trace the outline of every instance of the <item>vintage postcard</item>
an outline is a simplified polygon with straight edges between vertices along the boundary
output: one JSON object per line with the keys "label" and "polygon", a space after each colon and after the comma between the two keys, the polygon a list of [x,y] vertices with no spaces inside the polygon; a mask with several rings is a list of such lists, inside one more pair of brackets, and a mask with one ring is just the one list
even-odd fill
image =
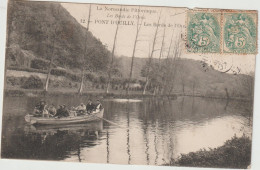
{"label": "vintage postcard", "polygon": [[1,146],[1,158],[10,159],[47,160],[92,163],[193,167],[228,168],[250,169],[251,159],[255,58],[257,53],[258,23],[258,12],[253,10],[186,8],[96,4],[24,1],[20,0],[9,0],[8,5],[4,91]]}

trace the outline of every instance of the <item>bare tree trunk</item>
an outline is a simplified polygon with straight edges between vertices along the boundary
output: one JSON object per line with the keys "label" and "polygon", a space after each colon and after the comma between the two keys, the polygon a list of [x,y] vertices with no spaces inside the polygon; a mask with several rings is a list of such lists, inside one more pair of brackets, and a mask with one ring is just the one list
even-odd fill
{"label": "bare tree trunk", "polygon": [[157,95],[156,94],[157,88],[157,85],[154,89],[153,96]]}
{"label": "bare tree trunk", "polygon": [[177,62],[178,60],[176,59],[180,58],[181,54],[182,50],[181,52],[180,41],[180,36],[175,43],[174,51],[172,63],[170,62],[169,61],[170,67],[170,75],[172,75],[172,77],[169,83],[170,84],[171,84],[170,90],[168,94],[171,95],[171,93],[174,87],[174,83],[175,77],[177,70],[178,63]]}
{"label": "bare tree trunk", "polygon": [[115,48],[115,47],[117,36],[119,25],[119,23],[121,19],[121,11],[122,7],[121,5],[119,16],[118,23],[117,25],[115,34],[114,39],[112,51],[111,57],[111,61],[108,71],[108,80],[106,90],[107,95],[109,93],[109,89],[111,81],[111,69],[113,65],[114,56]]}
{"label": "bare tree trunk", "polygon": [[226,89],[225,87],[226,96],[228,100],[230,97],[228,91],[227,87]]}
{"label": "bare tree trunk", "polygon": [[54,52],[55,46],[54,48],[56,36],[56,29],[58,28],[55,28],[55,29],[52,45],[52,54],[50,62],[48,69],[48,73],[46,78],[44,90],[46,93],[48,90],[49,82],[51,70],[52,70],[52,66],[54,58],[54,54],[55,50]]}
{"label": "bare tree trunk", "polygon": [[[83,63],[82,70],[81,81],[80,86],[78,90],[78,94],[81,95],[82,93],[84,82],[84,75],[85,77],[84,72],[85,61],[84,63],[85,60],[84,56],[88,55],[86,54],[87,52],[87,34],[86,36],[84,50],[83,59],[82,57],[83,61],[84,65]],[[89,28],[91,13],[91,3],[89,6],[89,12],[88,21],[86,29],[86,34],[89,30]]]}
{"label": "bare tree trunk", "polygon": [[194,80],[192,86],[192,94],[194,98],[194,96],[195,84]]}
{"label": "bare tree trunk", "polygon": [[[48,91],[50,76],[52,68],[54,58],[55,52],[54,54],[55,50],[55,49],[54,45],[55,47],[55,42],[57,30],[57,26],[55,26],[53,35],[52,46],[52,53],[50,63],[48,68],[48,72],[45,83],[44,90],[46,92]],[[57,11],[57,12],[58,15],[60,11],[60,6]],[[56,12],[56,11],[52,11],[52,12]]]}
{"label": "bare tree trunk", "polygon": [[[171,51],[172,44],[174,32],[174,28],[173,30],[170,43],[166,59],[167,61],[166,62],[168,70],[169,70],[168,66],[169,64],[170,50]],[[168,74],[165,73],[164,77],[164,81],[162,89],[162,94],[165,95],[166,93],[167,79]]]}
{"label": "bare tree trunk", "polygon": [[53,57],[54,59],[53,55],[52,55],[50,63],[48,70],[48,74],[47,75],[45,84],[44,91],[47,92],[48,90],[49,83],[50,75],[52,69]]}
{"label": "bare tree trunk", "polygon": [[78,90],[78,94],[80,94],[81,96],[82,92],[84,83],[84,69],[80,70],[82,71],[81,77],[81,81],[80,86]]}
{"label": "bare tree trunk", "polygon": [[[138,13],[137,23],[136,30],[136,36],[135,38],[133,51],[132,56],[131,66],[129,78],[127,88],[127,96],[129,93],[130,83],[132,76],[133,66],[135,54],[137,41],[138,41],[138,38],[142,23],[143,19],[141,20],[141,24],[139,24],[140,17],[139,16],[139,10]],[[140,11],[140,7],[139,5],[139,9]]]}
{"label": "bare tree trunk", "polygon": [[161,60],[163,51],[164,44],[165,34],[166,27],[164,27],[163,38],[160,51],[159,60],[159,68],[161,64]]}
{"label": "bare tree trunk", "polygon": [[154,50],[156,42],[158,31],[159,24],[161,16],[161,12],[160,15],[158,19],[156,28],[153,40],[153,43],[151,52],[148,65],[148,71],[146,79],[146,81],[144,89],[143,94],[145,94],[146,89],[148,85],[149,80],[150,68],[152,63],[153,53],[154,55]]}
{"label": "bare tree trunk", "polygon": [[[160,50],[159,59],[159,71],[158,69],[160,75],[161,70],[162,72],[161,67],[161,59],[163,55],[163,49],[164,45],[165,33],[166,27],[164,27],[163,38]],[[154,95],[158,94],[157,93],[157,89],[158,90],[160,85],[157,85],[155,88],[155,94]],[[161,83],[160,81],[159,83]]]}
{"label": "bare tree trunk", "polygon": [[[48,71],[48,72],[45,85],[44,91],[47,92],[48,90],[49,79],[50,75],[50,71]],[[50,68],[49,70],[51,70]]]}
{"label": "bare tree trunk", "polygon": [[183,81],[182,84],[182,92],[184,96],[185,90],[185,85]]}

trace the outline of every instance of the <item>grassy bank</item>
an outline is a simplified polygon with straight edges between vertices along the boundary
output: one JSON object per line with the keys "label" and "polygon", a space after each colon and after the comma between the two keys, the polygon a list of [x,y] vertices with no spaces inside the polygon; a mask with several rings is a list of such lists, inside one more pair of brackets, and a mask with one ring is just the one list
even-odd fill
{"label": "grassy bank", "polygon": [[[14,89],[5,89],[4,92],[5,96],[21,97],[23,96],[38,97],[42,97],[47,95],[50,96],[60,96],[58,95],[73,96],[78,95],[77,90],[78,89],[66,89],[58,88],[60,89],[53,88],[49,89],[48,92],[43,91],[45,90],[39,89],[25,89],[18,88]],[[102,98],[123,98],[136,99],[147,98],[151,98],[156,97],[152,94],[148,93],[144,95],[143,96],[142,91],[133,91],[128,94],[130,95],[127,95],[125,90],[112,90],[107,94],[104,90],[100,91],[102,90],[96,89],[98,90],[85,91],[80,95],[82,96],[86,96]],[[174,94],[170,95],[164,96],[164,98],[172,99],[176,99],[178,97]]]}
{"label": "grassy bank", "polygon": [[[38,72],[34,69],[24,68],[15,68],[7,70],[5,84],[5,94],[9,96],[40,95],[46,95],[42,90],[45,84],[46,79],[46,75],[45,71]],[[126,79],[116,78],[118,79],[112,79],[110,90],[110,94],[106,94],[106,80],[104,75],[86,74],[83,90],[83,95],[97,95],[113,97],[120,98],[133,98],[154,97],[153,93],[153,89],[147,88],[147,94],[142,96],[143,88],[143,83],[137,81],[133,82],[137,87],[134,86],[130,88],[130,95],[126,95]],[[77,94],[80,84],[81,77],[77,74],[73,74],[70,72],[59,69],[54,69],[50,77],[48,94],[54,95],[59,94],[73,95]],[[198,97],[218,99],[231,100],[250,101],[253,99],[251,95],[236,94],[226,88],[226,93],[223,87],[213,92],[209,90],[205,89],[193,89],[187,88],[180,90],[176,83],[176,86],[171,93],[171,95],[163,96],[159,94],[155,97],[161,97],[165,98],[175,96],[183,96]]]}
{"label": "grassy bank", "polygon": [[[158,98],[175,99],[179,96],[183,96],[196,97],[214,99],[221,99],[230,101],[234,100],[239,101],[250,101],[253,99],[247,98],[243,98],[233,97],[228,99],[224,97],[219,96],[215,96],[195,95],[190,94],[190,95],[185,94],[185,95],[177,93],[169,95],[159,95],[155,96],[151,93],[147,92],[144,96],[141,91],[130,91],[128,96],[125,90],[115,90],[111,89],[109,94],[107,94],[104,89],[90,89],[92,90],[84,91],[82,92],[81,96],[87,96],[103,98],[128,98],[132,99],[149,98],[154,98],[154,97]],[[46,95],[53,96],[64,95],[69,96],[73,96],[78,95],[77,91],[79,90],[75,88],[49,88],[48,92],[47,93],[42,89],[28,89],[18,88],[20,87],[16,88],[5,88],[4,92],[5,96],[11,96],[15,97],[22,96],[41,97]]]}
{"label": "grassy bank", "polygon": [[217,148],[212,149],[208,150],[202,150],[195,152],[191,152],[187,154],[183,154],[176,160],[172,160],[168,163],[164,165],[168,166],[178,166],[195,167],[199,167],[232,168],[239,168],[244,169],[248,167],[250,165],[251,161],[251,145],[252,141],[247,137],[244,136],[239,138],[235,136],[231,140],[227,140],[224,145]]}

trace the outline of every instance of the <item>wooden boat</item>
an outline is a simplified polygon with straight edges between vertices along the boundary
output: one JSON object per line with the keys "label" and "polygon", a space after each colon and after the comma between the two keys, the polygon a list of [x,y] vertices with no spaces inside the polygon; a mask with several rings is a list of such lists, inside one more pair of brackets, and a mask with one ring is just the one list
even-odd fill
{"label": "wooden boat", "polygon": [[69,124],[73,124],[78,123],[89,122],[99,120],[103,118],[104,109],[100,110],[102,111],[94,112],[92,113],[88,115],[89,114],[78,116],[74,116],[74,115],[67,117],[58,118],[52,117],[48,118],[44,117],[34,117],[33,115],[27,114],[25,117],[25,121],[31,124],[40,125],[52,125]]}
{"label": "wooden boat", "polygon": [[90,132],[97,131],[102,131],[103,129],[103,121],[101,120],[96,120],[98,121],[94,121],[86,123],[67,124],[61,124],[37,126],[31,125],[29,124],[24,127],[24,131],[28,134],[31,133],[44,134],[55,134],[59,131],[69,131],[70,133],[86,131]]}

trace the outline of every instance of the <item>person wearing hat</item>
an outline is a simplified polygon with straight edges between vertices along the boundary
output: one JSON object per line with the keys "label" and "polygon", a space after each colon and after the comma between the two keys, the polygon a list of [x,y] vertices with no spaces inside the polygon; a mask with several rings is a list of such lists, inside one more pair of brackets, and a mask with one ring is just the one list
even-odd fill
{"label": "person wearing hat", "polygon": [[42,100],[35,106],[34,111],[33,111],[35,116],[41,116],[45,107],[46,107],[46,102],[43,100]]}
{"label": "person wearing hat", "polygon": [[98,99],[97,101],[96,108],[96,112],[100,111],[101,109],[102,111],[102,107],[103,108],[101,103]]}
{"label": "person wearing hat", "polygon": [[89,113],[93,112],[93,111],[95,108],[94,104],[93,104],[91,99],[89,99],[88,102],[87,107],[86,105],[87,113]]}

